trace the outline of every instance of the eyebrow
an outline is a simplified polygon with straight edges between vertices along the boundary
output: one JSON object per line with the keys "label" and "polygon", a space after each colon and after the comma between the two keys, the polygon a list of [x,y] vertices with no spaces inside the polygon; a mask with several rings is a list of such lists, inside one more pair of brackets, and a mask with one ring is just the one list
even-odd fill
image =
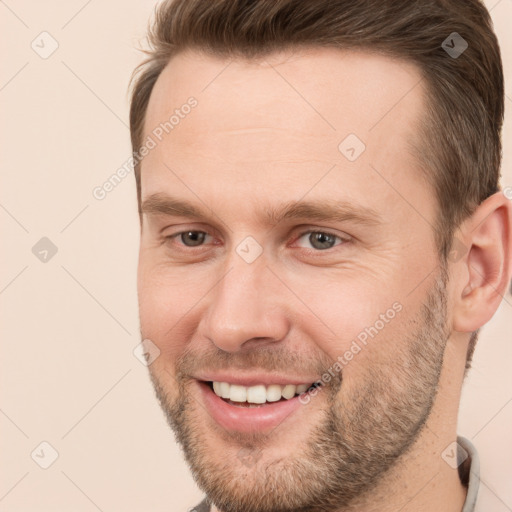
{"label": "eyebrow", "polygon": [[[314,201],[289,201],[278,207],[264,207],[265,216],[262,222],[268,225],[274,225],[286,220],[308,219],[318,221],[329,221],[344,222],[349,221],[368,226],[372,226],[382,223],[381,215],[373,209],[361,206],[342,200],[337,201],[329,200],[318,200]],[[140,210],[144,214],[154,214],[201,219],[207,219],[213,215],[213,210],[196,206],[186,201],[161,193],[156,193],[144,200]]]}

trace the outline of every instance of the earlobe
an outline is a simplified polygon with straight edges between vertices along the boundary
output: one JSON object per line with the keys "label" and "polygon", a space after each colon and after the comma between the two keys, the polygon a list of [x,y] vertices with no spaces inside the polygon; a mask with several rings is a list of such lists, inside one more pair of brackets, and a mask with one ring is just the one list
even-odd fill
{"label": "earlobe", "polygon": [[481,203],[470,218],[464,222],[458,235],[468,249],[466,257],[451,265],[465,265],[454,273],[459,277],[460,291],[454,305],[453,328],[460,332],[474,332],[488,322],[497,309],[503,297],[507,292],[512,270],[512,205],[502,192],[498,192]]}

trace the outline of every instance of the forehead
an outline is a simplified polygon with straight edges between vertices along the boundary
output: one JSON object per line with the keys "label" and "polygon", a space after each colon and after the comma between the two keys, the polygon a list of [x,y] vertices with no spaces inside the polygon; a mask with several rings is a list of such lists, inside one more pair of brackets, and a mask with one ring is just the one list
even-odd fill
{"label": "forehead", "polygon": [[[185,181],[188,189],[212,196],[226,197],[226,184],[248,197],[255,195],[255,190],[263,190],[267,200],[277,188],[289,192],[290,199],[301,195],[334,165],[337,171],[323,181],[324,189],[335,199],[334,186],[342,185],[345,195],[380,197],[383,205],[397,200],[397,186],[400,194],[425,193],[425,182],[409,146],[417,132],[416,124],[424,113],[424,91],[420,72],[413,63],[361,51],[344,51],[332,49],[309,49],[275,54],[257,60],[218,58],[191,51],[173,57],[156,82],[149,102],[145,123],[145,137],[155,138],[156,146],[142,161],[142,196],[149,196],[171,185],[182,188]],[[182,108],[192,96],[197,105],[192,108]],[[390,188],[389,182],[400,183]]]}
{"label": "forehead", "polygon": [[[202,121],[206,117],[211,125],[214,120],[219,126],[229,123],[234,129],[239,121],[243,121],[242,128],[249,119],[255,126],[287,126],[286,119],[279,115],[283,112],[298,109],[303,111],[304,125],[322,131],[326,129],[341,132],[345,129],[358,130],[363,133],[373,128],[385,116],[389,125],[405,112],[410,112],[412,106],[421,108],[422,87],[414,87],[420,84],[421,75],[415,63],[363,51],[312,48],[278,53],[256,59],[227,58],[213,57],[194,51],[182,52],[172,58],[159,77],[153,89],[146,119],[146,131],[162,121],[162,115],[172,111],[191,95],[200,99],[202,104],[199,114]],[[240,119],[240,113],[250,113],[250,118]],[[227,101],[231,110],[223,110]],[[271,107],[275,114],[271,115],[266,107]],[[224,114],[213,119],[211,114]]]}

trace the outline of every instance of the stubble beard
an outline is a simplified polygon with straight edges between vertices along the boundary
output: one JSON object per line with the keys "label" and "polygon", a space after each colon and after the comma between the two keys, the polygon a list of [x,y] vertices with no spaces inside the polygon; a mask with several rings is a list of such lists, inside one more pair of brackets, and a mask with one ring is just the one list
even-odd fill
{"label": "stubble beard", "polygon": [[[308,438],[301,441],[301,445],[290,447],[289,456],[273,459],[265,456],[248,468],[239,460],[227,460],[214,457],[208,449],[208,436],[217,435],[206,429],[207,421],[197,422],[197,416],[206,414],[194,398],[189,397],[186,374],[182,368],[188,364],[181,359],[176,370],[178,392],[171,398],[154,372],[150,372],[156,395],[199,486],[221,512],[317,512],[349,510],[351,504],[370,494],[380,480],[418,438],[431,412],[436,395],[443,362],[444,351],[449,334],[446,327],[446,273],[442,270],[416,318],[411,321],[411,328],[406,340],[386,340],[383,333],[373,342],[399,346],[389,364],[374,363],[369,356],[365,375],[349,395],[340,400],[341,377],[334,380],[321,391],[327,393],[326,402],[329,406],[322,413]],[[265,453],[265,447],[273,442],[267,436],[226,434],[218,438],[249,454]],[[273,361],[270,365],[281,364],[281,368],[286,368],[281,357],[278,362]]]}

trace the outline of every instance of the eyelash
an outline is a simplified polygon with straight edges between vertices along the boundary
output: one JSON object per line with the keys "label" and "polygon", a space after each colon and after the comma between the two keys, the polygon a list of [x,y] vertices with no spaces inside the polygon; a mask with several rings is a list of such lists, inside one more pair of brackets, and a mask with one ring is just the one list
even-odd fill
{"label": "eyelash", "polygon": [[[333,249],[338,246],[348,243],[350,240],[348,236],[346,238],[326,230],[312,229],[301,231],[300,234],[293,238],[293,243],[295,243],[307,234],[319,233],[329,237],[333,237],[340,243],[336,243],[331,247],[323,250],[319,249],[304,247],[300,247],[310,253],[324,253]],[[207,232],[200,230],[186,230],[164,237],[167,240],[173,240],[179,238],[182,234],[191,233],[203,233],[208,236],[214,236]],[[179,247],[184,247],[186,252],[202,248],[204,244],[197,246],[187,246],[181,243]]]}
{"label": "eyelash", "polygon": [[[348,236],[345,238],[329,231],[314,229],[309,229],[302,232],[294,239],[294,243],[296,242],[306,235],[316,233],[329,236],[327,237],[332,237],[336,239],[335,244],[331,247],[323,250],[319,249],[304,247],[300,247],[305,250],[309,252],[319,253],[323,253],[332,250],[338,246],[343,245],[349,241]],[[336,243],[338,241],[340,242]]]}

